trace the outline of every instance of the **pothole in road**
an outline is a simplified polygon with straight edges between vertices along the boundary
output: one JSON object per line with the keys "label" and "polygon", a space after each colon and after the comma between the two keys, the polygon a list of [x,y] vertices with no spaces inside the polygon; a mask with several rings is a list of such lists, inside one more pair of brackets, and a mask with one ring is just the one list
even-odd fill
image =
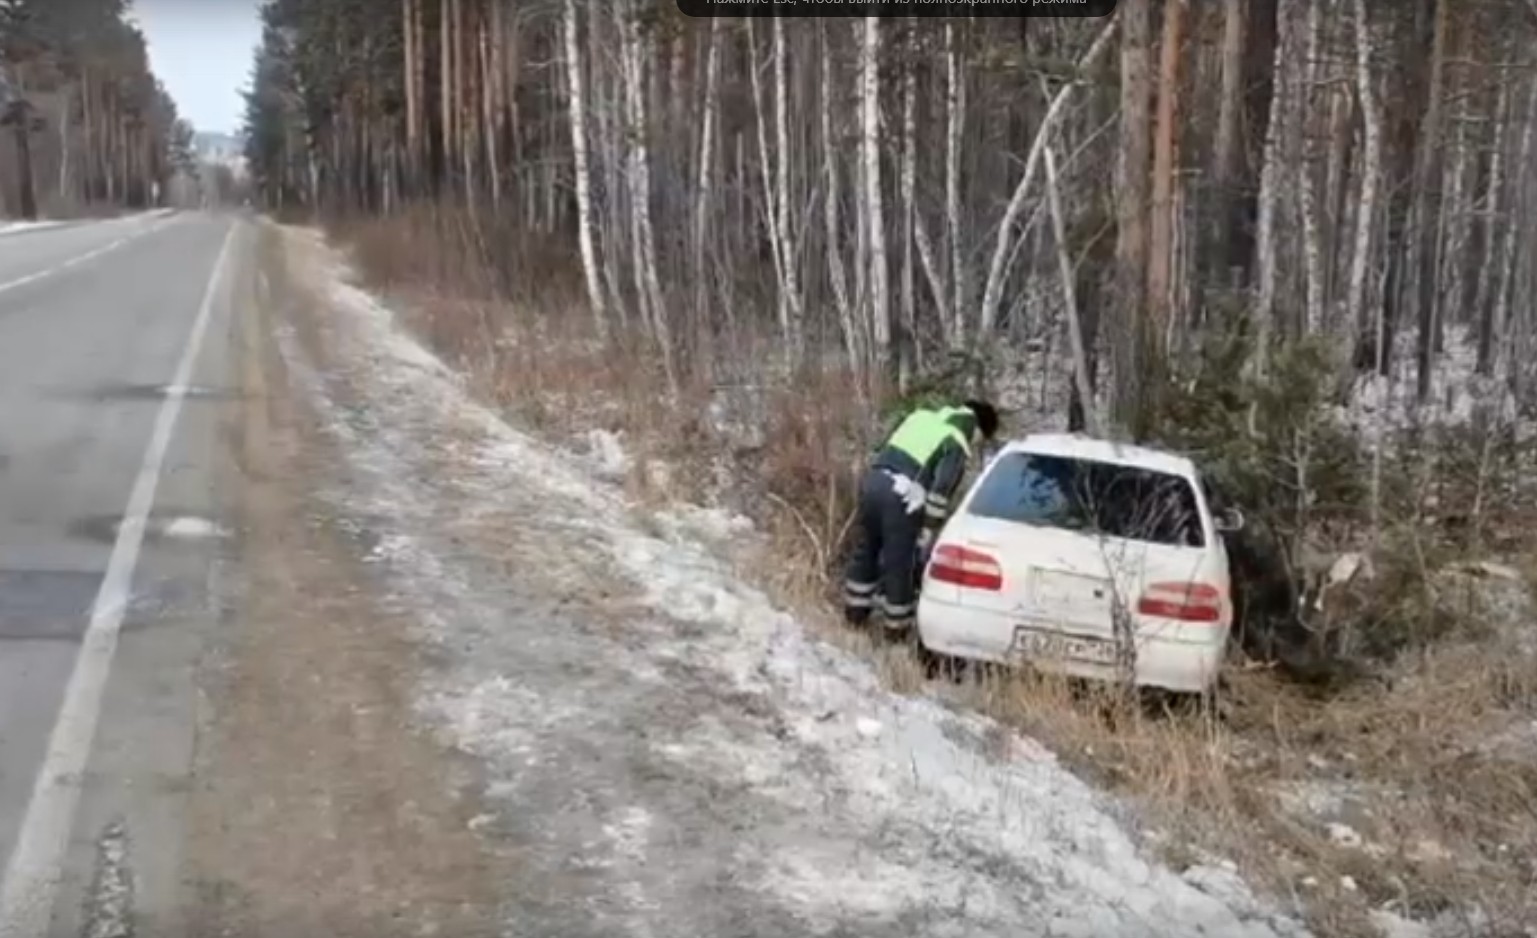
{"label": "pothole in road", "polygon": [[[169,511],[154,514],[145,520],[144,540],[149,543],[195,543],[221,541],[232,537],[234,533],[213,519],[199,514]],[[123,523],[123,516],[84,517],[70,527],[72,535],[106,543],[115,543]]]}
{"label": "pothole in road", "polygon": [[0,569],[0,640],[73,641],[83,632],[101,580],[100,573],[86,571]]}

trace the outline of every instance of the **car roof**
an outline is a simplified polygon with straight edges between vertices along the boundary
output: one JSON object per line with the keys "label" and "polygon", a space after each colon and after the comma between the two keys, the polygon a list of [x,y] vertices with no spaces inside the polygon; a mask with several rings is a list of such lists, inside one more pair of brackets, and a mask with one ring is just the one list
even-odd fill
{"label": "car roof", "polygon": [[1194,463],[1188,457],[1166,451],[1115,441],[1094,438],[1075,433],[1038,433],[1008,442],[999,453],[1020,452],[1069,457],[1143,468],[1194,479],[1199,475]]}

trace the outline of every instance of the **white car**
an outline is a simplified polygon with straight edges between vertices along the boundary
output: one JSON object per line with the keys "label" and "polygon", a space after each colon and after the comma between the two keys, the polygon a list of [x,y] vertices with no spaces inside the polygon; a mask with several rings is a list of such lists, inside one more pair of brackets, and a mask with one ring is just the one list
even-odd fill
{"label": "white car", "polygon": [[940,533],[923,576],[916,621],[921,642],[930,653],[1002,664],[1022,664],[1079,677],[1118,680],[1129,669],[1135,685],[1192,693],[1207,692],[1215,684],[1233,622],[1230,569],[1221,534],[1242,527],[1242,516],[1232,511],[1217,519],[1194,463],[1180,455],[1072,434],[1042,434],[1011,442],[990,460]]}

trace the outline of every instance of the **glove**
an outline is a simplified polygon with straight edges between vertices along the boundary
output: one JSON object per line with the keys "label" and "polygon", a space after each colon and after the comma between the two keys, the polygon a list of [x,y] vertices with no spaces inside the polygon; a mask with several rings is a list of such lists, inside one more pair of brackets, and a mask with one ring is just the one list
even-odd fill
{"label": "glove", "polygon": [[907,514],[915,514],[923,509],[927,496],[926,491],[922,485],[909,477],[902,475],[892,475],[893,491],[903,500]]}
{"label": "glove", "polygon": [[931,528],[924,528],[920,533],[917,543],[917,568],[920,574],[926,569],[933,550],[934,543],[937,537],[937,532]]}

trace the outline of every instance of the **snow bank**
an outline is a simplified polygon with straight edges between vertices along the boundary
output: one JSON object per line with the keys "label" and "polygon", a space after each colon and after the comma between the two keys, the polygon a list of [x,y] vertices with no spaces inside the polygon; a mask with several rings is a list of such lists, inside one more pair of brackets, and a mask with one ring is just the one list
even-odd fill
{"label": "snow bank", "polygon": [[[430,701],[461,747],[488,762],[493,794],[520,800],[507,814],[527,816],[537,777],[576,731],[600,740],[601,752],[623,747],[629,769],[645,760],[649,771],[704,773],[709,793],[680,805],[694,788],[679,783],[659,794],[592,809],[602,823],[582,828],[587,846],[607,853],[581,862],[617,877],[602,906],[625,933],[643,934],[670,915],[697,915],[680,884],[702,876],[703,857],[723,868],[708,874],[790,916],[783,927],[822,934],[1049,935],[1097,938],[1200,935],[1245,938],[1304,935],[1302,927],[1256,900],[1228,867],[1202,866],[1180,874],[1145,857],[1117,818],[1118,808],[1060,765],[1046,749],[977,715],[955,713],[930,696],[902,697],[885,691],[867,662],[818,640],[722,562],[721,544],[748,532],[746,521],[722,512],[682,507],[639,522],[617,486],[600,478],[627,464],[618,439],[594,436],[587,456],[562,452],[521,433],[469,398],[461,381],[394,323],[390,312],[332,270],[330,328],[344,330],[362,360],[353,375],[374,387],[369,413],[339,412],[338,432],[387,489],[374,506],[378,522],[407,529],[374,544],[423,594],[421,606],[442,640],[463,647],[465,670]],[[625,600],[634,610],[620,632],[569,634],[550,619],[533,638],[497,645],[514,615],[488,608],[490,596],[459,586],[428,531],[408,528],[433,521],[428,485],[470,486],[467,476],[437,484],[411,460],[457,448],[426,436],[455,425],[475,430],[457,454],[489,499],[516,492],[523,526],[538,533],[546,571],[572,588],[615,573],[639,590]],[[565,642],[560,654],[603,679],[551,681],[519,667]],[[623,709],[650,711],[688,709],[675,723],[647,719],[641,727],[603,737]],[[750,722],[724,708],[725,700],[752,701]],[[580,788],[582,770],[573,762],[556,783]],[[582,821],[565,814],[546,823],[572,829]],[[699,686],[684,700],[679,675]],[[671,933],[707,934],[671,922]],[[330,378],[309,371],[321,393]]]}

